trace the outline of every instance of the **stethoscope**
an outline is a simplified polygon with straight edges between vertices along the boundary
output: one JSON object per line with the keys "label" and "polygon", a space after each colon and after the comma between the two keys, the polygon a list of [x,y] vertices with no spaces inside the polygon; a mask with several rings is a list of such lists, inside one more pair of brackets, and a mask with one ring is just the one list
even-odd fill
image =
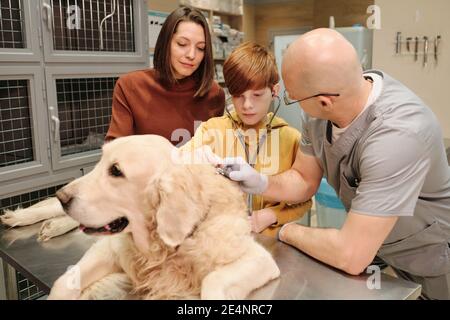
{"label": "stethoscope", "polygon": [[[272,96],[277,99],[277,106],[271,118],[266,125],[266,130],[262,136],[261,136],[257,145],[257,149],[255,153],[250,160],[250,153],[249,148],[245,142],[245,137],[241,130],[237,121],[233,117],[229,111],[227,107],[225,107],[225,111],[229,117],[233,121],[234,134],[240,143],[243,148],[244,149],[247,163],[254,168],[259,153],[261,148],[264,144],[267,138],[268,133],[270,133],[272,129],[271,124],[277,113],[279,109],[281,104],[281,100],[279,96],[273,94]],[[248,194],[247,200],[248,212],[249,216],[251,216],[253,212],[252,207],[253,209],[253,194]],[[231,96],[227,101],[231,100]]]}

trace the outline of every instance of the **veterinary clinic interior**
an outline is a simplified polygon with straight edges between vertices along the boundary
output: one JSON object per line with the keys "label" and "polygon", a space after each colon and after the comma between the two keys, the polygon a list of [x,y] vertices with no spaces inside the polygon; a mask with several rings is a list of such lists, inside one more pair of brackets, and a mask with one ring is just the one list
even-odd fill
{"label": "veterinary clinic interior", "polygon": [[[447,98],[450,82],[450,2],[446,0],[12,0],[0,0],[0,220],[0,300],[44,300],[50,297],[70,297],[56,294],[60,276],[78,272],[72,268],[99,238],[137,237],[132,223],[118,213],[106,224],[80,222],[55,213],[76,205],[77,200],[57,191],[74,181],[89,182],[105,195],[104,202],[120,183],[131,183],[135,169],[114,162],[105,173],[106,179],[100,174],[102,151],[110,157],[141,158],[140,140],[116,137],[163,133],[168,144],[180,147],[186,132],[190,139],[198,126],[214,125],[210,118],[219,117],[227,128],[235,128],[256,115],[244,108],[261,97],[257,87],[235,94],[236,88],[227,86],[228,58],[234,58],[244,66],[246,57],[232,57],[246,42],[266,53],[266,59],[274,63],[280,78],[268,92],[271,133],[282,130],[280,144],[290,143],[288,132],[299,134],[292,153],[285,153],[280,165],[292,158],[284,170],[290,170],[297,162],[300,168],[312,168],[324,174],[315,177],[314,193],[301,201],[279,201],[272,208],[284,206],[286,218],[280,218],[281,210],[262,228],[256,228],[254,203],[264,200],[264,193],[275,188],[270,174],[263,177],[252,165],[238,166],[249,178],[235,182],[227,170],[203,170],[198,176],[211,174],[211,181],[220,181],[215,201],[235,201],[246,214],[238,218],[248,224],[247,244],[265,252],[274,274],[256,284],[235,271],[243,293],[237,298],[254,299],[356,299],[383,300],[450,299],[450,105]],[[381,235],[367,233],[367,251],[373,250],[373,256],[361,258],[347,245],[339,250],[331,243],[312,243],[305,238],[323,239],[326,231],[338,237],[344,229],[356,229],[362,218],[376,220],[389,219],[390,227]],[[369,88],[359,111],[351,118],[345,131],[331,115],[353,95],[350,72],[340,72],[340,85],[334,85],[334,73],[326,69],[330,61],[336,61],[335,70],[345,70],[346,52],[354,52],[365,88]],[[174,253],[179,255],[185,242],[206,228],[207,213],[191,226],[182,217],[166,222],[187,230],[182,239],[175,240],[169,232],[155,231]],[[198,54],[200,66],[214,75],[206,83],[206,98],[185,98],[182,93],[190,85],[182,74],[196,67]],[[183,203],[184,194],[196,192],[198,177],[171,194],[179,212],[202,208],[204,196]],[[174,83],[140,80],[131,85],[129,74],[138,70],[157,78],[163,69],[171,74]],[[367,268],[333,266],[333,251],[353,252],[351,261],[361,261]],[[200,13],[203,19],[181,20],[169,31],[173,13],[187,7]],[[353,125],[359,135],[349,148],[345,143],[338,151],[330,142],[338,131],[335,147]],[[311,91],[301,76],[310,67],[321,86]],[[206,285],[193,290],[203,298],[222,297],[206,290],[209,274],[198,280]],[[168,162],[164,152],[153,147],[148,162]],[[134,194],[124,192],[122,200],[134,206]],[[129,123],[113,120],[127,112],[131,114]],[[198,29],[204,18],[207,23],[197,44]],[[135,282],[129,278],[132,293],[143,291],[143,283],[134,291]],[[180,132],[165,128],[165,122],[175,123]],[[153,107],[159,110],[144,117],[142,111]],[[227,190],[243,192],[231,200]],[[193,43],[195,53],[180,53]],[[206,110],[186,114],[187,107]],[[187,169],[174,178],[187,179]],[[155,218],[159,229],[163,226],[157,211]],[[178,111],[171,104],[170,95],[176,100]],[[118,298],[92,294],[90,298]],[[127,146],[117,153],[120,141]],[[115,178],[113,188],[106,181]],[[370,216],[382,209],[387,213]],[[156,276],[149,271],[148,282]],[[256,81],[255,73],[246,82]],[[342,179],[351,174],[354,181]],[[148,291],[142,298],[154,297]],[[234,80],[236,86],[246,81]],[[172,44],[178,33],[181,38]],[[436,256],[446,257],[434,262]],[[143,128],[136,129],[140,120]]]}

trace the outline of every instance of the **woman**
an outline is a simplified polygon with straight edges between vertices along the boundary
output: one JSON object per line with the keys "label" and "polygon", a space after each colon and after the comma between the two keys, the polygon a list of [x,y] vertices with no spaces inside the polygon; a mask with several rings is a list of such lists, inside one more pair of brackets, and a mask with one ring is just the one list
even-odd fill
{"label": "woman", "polygon": [[214,73],[210,31],[206,20],[200,11],[187,7],[180,7],[170,14],[163,25],[157,40],[154,55],[154,69],[132,72],[119,78],[114,89],[112,112],[112,117],[106,140],[110,140],[118,137],[137,134],[155,134],[163,136],[175,144],[182,144],[186,142],[193,136],[195,122],[205,121],[212,117],[222,115],[224,110],[225,98],[224,91],[213,79]]}

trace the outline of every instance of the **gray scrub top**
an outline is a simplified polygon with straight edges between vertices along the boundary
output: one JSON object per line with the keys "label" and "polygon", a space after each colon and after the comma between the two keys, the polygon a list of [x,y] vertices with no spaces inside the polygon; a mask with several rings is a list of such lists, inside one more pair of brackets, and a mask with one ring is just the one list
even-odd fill
{"label": "gray scrub top", "polygon": [[317,158],[329,183],[336,191],[347,210],[356,213],[375,216],[399,216],[398,221],[377,254],[392,266],[418,276],[436,276],[450,272],[450,168],[447,162],[440,125],[431,110],[411,91],[405,86],[385,73],[375,70],[371,70],[366,73],[377,73],[383,77],[383,88],[381,94],[341,136],[337,141],[331,143],[331,124],[328,120],[315,119],[303,113],[302,117],[303,125],[301,147],[302,152]]}

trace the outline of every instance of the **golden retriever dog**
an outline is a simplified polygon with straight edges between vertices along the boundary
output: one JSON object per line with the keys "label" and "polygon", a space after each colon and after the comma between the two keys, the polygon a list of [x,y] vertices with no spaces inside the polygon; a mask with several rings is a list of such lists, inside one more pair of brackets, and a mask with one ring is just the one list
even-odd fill
{"label": "golden retriever dog", "polygon": [[[251,292],[279,276],[280,272],[271,255],[253,239],[243,196],[237,184],[218,174],[212,165],[202,164],[181,164],[173,159],[178,150],[167,140],[154,134],[119,138],[104,145],[101,160],[89,174],[73,181],[58,191],[57,196],[65,212],[80,225],[80,229],[86,233],[104,235],[85,254],[75,267],[63,274],[54,284],[48,299],[124,299],[128,298],[147,299],[244,299]],[[52,214],[61,210],[52,198],[47,204],[56,206]],[[49,213],[42,213],[37,220]]]}

